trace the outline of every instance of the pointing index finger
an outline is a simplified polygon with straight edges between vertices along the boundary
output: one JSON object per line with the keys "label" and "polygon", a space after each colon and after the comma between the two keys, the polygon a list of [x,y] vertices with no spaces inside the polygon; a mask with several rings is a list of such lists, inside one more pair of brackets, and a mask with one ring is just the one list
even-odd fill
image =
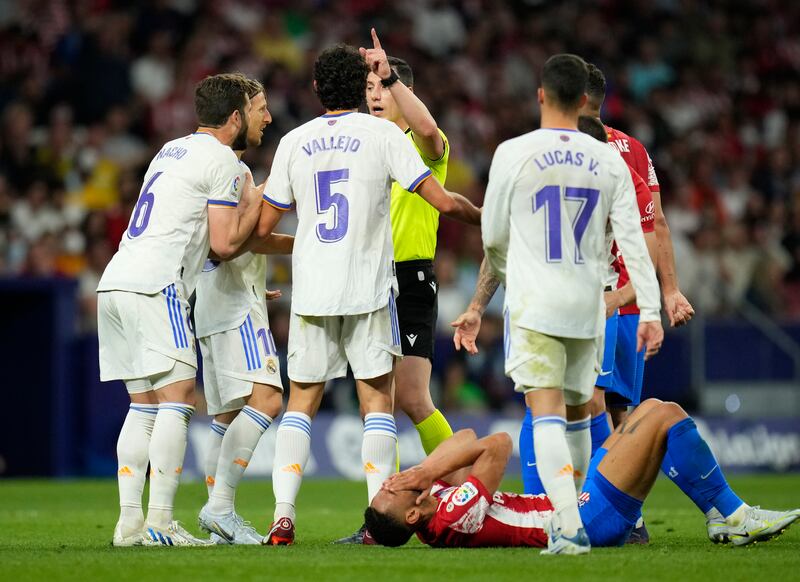
{"label": "pointing index finger", "polygon": [[377,35],[375,28],[371,28],[371,34],[373,42],[373,45],[375,49],[382,49],[381,44]]}

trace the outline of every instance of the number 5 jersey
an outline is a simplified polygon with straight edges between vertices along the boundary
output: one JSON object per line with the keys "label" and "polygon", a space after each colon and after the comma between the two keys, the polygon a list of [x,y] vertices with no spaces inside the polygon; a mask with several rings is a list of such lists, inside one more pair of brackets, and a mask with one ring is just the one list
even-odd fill
{"label": "number 5 jersey", "polygon": [[277,148],[264,199],[277,208],[285,210],[296,202],[298,221],[292,260],[293,272],[292,311],[297,314],[311,316],[349,315],[369,313],[385,307],[390,288],[396,287],[393,270],[393,251],[389,210],[392,181],[412,192],[431,174],[410,142],[395,124],[359,112],[332,112],[310,121],[284,136]]}

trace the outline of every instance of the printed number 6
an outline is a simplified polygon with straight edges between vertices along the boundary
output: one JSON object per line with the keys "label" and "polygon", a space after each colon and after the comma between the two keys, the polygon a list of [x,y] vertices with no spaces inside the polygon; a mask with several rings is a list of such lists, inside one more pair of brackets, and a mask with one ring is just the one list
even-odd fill
{"label": "printed number 6", "polygon": [[129,238],[135,238],[141,235],[147,228],[152,211],[155,199],[154,194],[150,189],[155,181],[163,172],[156,172],[144,187],[133,212],[128,231]]}
{"label": "printed number 6", "polygon": [[343,193],[332,193],[332,185],[349,182],[349,169],[340,169],[338,170],[320,171],[316,173],[315,180],[317,215],[327,215],[328,211],[333,207],[333,228],[328,228],[327,221],[317,224],[317,238],[324,243],[332,243],[343,239],[347,232],[349,220],[349,202]]}

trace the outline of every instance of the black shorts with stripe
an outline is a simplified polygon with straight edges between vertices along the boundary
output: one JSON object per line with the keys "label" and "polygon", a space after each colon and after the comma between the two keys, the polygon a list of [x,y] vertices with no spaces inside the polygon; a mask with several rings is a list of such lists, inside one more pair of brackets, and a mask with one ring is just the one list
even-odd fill
{"label": "black shorts with stripe", "polygon": [[410,355],[433,359],[434,338],[438,309],[438,282],[434,273],[432,260],[414,260],[396,263],[396,268],[399,290],[397,301],[398,319],[401,336],[401,346],[403,355]]}

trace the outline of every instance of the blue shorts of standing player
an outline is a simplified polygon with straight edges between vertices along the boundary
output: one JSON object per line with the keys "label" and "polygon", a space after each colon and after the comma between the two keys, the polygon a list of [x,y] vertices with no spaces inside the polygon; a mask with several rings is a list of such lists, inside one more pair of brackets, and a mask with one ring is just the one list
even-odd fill
{"label": "blue shorts of standing player", "polygon": [[[637,331],[639,320],[639,314],[621,315],[617,312],[606,321],[604,356],[602,368],[595,385],[605,390],[606,403],[609,408],[625,408],[639,405],[641,397],[644,369],[644,350],[637,353]],[[519,445],[524,492],[528,494],[540,494],[545,492],[537,471],[533,443],[533,433],[530,409],[527,409],[520,434]],[[610,433],[605,413],[592,419],[590,428],[592,441],[593,466],[595,453]]]}

